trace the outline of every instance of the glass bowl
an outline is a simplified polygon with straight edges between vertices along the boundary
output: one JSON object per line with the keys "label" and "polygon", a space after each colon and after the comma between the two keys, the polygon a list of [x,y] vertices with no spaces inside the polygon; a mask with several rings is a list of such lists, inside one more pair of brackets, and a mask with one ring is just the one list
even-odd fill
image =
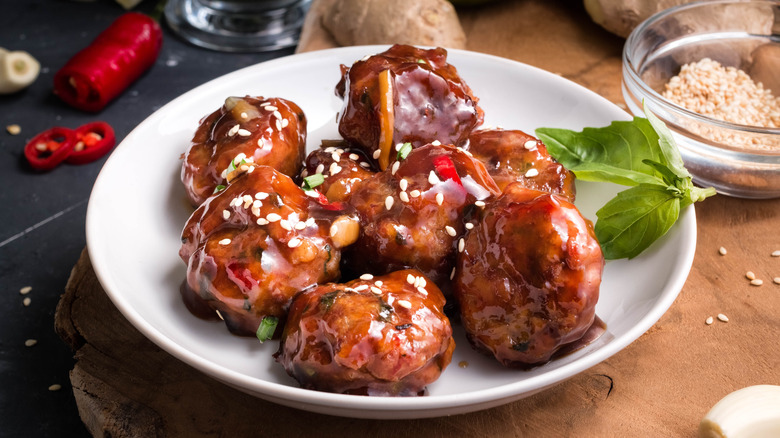
{"label": "glass bowl", "polygon": [[728,1],[715,0],[685,4],[660,12],[640,24],[629,36],[623,49],[622,91],[627,106],[634,115],[643,116],[642,103],[669,126],[674,135],[686,166],[698,185],[714,187],[719,193],[737,197],[758,199],[780,197],[780,128],[766,128],[726,122],[690,111],[662,97],[665,84],[680,72],[681,66],[709,58],[727,67],[735,67],[748,73],[756,82],[760,82],[776,97],[780,96],[780,0]]}

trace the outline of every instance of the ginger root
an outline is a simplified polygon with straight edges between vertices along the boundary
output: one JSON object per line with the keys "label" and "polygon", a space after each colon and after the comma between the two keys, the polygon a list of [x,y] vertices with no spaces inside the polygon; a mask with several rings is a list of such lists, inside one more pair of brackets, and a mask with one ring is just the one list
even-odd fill
{"label": "ginger root", "polygon": [[584,0],[584,5],[586,10],[594,22],[598,24],[610,32],[624,38],[628,36],[637,25],[657,12],[675,6],[686,3],[689,3],[695,0]]}
{"label": "ginger root", "polygon": [[404,44],[430,46],[439,46],[449,48],[465,48],[466,38],[454,8],[451,3],[445,0],[335,0],[330,8],[323,12],[322,24],[332,35],[337,43],[342,46],[372,44]]}

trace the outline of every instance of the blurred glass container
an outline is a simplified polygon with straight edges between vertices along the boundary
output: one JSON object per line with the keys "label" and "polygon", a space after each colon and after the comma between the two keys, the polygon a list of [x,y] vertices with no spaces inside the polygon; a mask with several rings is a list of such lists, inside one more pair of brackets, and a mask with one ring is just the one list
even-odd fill
{"label": "blurred glass container", "polygon": [[662,97],[666,82],[679,73],[682,65],[710,58],[727,67],[735,67],[748,73],[754,81],[760,82],[776,97],[780,96],[780,0],[733,1],[729,0],[712,0],[681,5],[658,13],[639,25],[628,37],[623,52],[623,93],[625,101],[633,115],[643,116],[642,102],[672,130],[687,168],[699,185],[716,187],[717,192],[737,197],[762,199],[780,197],[780,128],[768,128],[724,122],[686,109]]}
{"label": "blurred glass container", "polygon": [[214,50],[232,52],[255,52],[270,51],[294,46],[298,43],[299,35],[311,0],[168,0],[165,7],[165,17],[170,27],[183,38],[196,45]]}

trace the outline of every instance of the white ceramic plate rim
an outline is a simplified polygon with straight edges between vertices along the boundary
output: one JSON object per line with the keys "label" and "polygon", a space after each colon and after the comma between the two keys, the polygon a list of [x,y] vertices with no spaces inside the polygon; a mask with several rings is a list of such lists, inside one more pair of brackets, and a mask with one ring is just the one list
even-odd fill
{"label": "white ceramic plate rim", "polygon": [[[244,68],[204,84],[180,96],[153,114],[128,135],[109,158],[96,181],[88,207],[86,227],[88,249],[93,267],[101,284],[118,309],[141,333],[163,349],[186,363],[229,385],[274,402],[318,412],[355,417],[382,418],[419,418],[467,412],[494,406],[527,396],[558,383],[599,363],[621,350],[644,333],[665,313],[682,288],[692,264],[696,243],[696,221],[692,206],[686,209],[670,233],[675,235],[675,241],[665,240],[657,245],[677,245],[677,266],[659,290],[653,305],[629,330],[600,347],[564,365],[532,377],[498,387],[461,393],[409,398],[360,397],[307,390],[290,385],[262,380],[227,368],[189,350],[163,334],[127,298],[128,292],[116,278],[122,268],[111,262],[100,230],[105,229],[106,213],[99,206],[114,183],[111,173],[133,154],[134,143],[141,132],[160,122],[173,107],[209,91],[218,84],[241,79],[249,73],[257,73],[286,66],[304,66],[308,63],[324,59],[359,59],[365,55],[382,51],[387,46],[362,46],[327,50],[295,55]],[[590,100],[615,119],[627,119],[628,115],[605,99],[585,88],[542,70],[502,58],[472,52],[449,50],[451,62],[460,69],[455,59],[467,60],[482,65],[516,70],[524,75],[539,78],[560,88],[562,95],[571,94]],[[215,108],[204,108],[203,116]],[[475,95],[482,97],[476,88]],[[570,126],[576,130],[582,126]],[[546,126],[555,126],[552,121]],[[458,348],[469,348],[466,344]]]}

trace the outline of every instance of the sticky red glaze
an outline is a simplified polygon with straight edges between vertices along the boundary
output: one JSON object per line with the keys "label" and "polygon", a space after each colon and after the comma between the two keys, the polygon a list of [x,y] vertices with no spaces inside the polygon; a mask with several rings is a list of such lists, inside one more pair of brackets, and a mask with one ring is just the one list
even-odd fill
{"label": "sticky red glaze", "polygon": [[[472,132],[469,138],[468,150],[476,157],[485,163],[486,168],[502,191],[509,183],[518,182],[525,187],[564,196],[572,203],[575,198],[575,179],[574,174],[566,169],[549,154],[545,145],[538,139],[519,130],[481,130]],[[531,169],[536,169],[538,175],[528,177],[524,175]],[[524,146],[529,141],[534,143],[530,149]]]}
{"label": "sticky red glaze", "polygon": [[[295,293],[319,282],[333,281],[339,278],[340,251],[334,247],[329,234],[332,222],[338,217],[350,213],[323,208],[316,199],[306,195],[290,178],[267,166],[258,166],[251,172],[238,177],[223,191],[205,201],[192,215],[184,228],[180,256],[188,264],[187,282],[193,293],[213,309],[218,310],[232,332],[241,335],[253,335],[263,317],[268,315],[279,317],[283,323],[289,301]],[[292,226],[292,230],[285,229],[279,221],[260,226],[256,221],[273,213],[280,216]],[[258,192],[269,194],[256,208],[252,205]],[[237,206],[233,200],[246,195],[251,198],[249,204],[243,200]],[[298,223],[310,220],[308,225],[300,230],[293,227]],[[300,239],[301,245],[293,248],[288,244],[294,239]],[[219,243],[224,239],[230,239],[229,244]],[[226,220],[224,211],[230,214]]]}
{"label": "sticky red glaze", "polygon": [[504,365],[522,367],[544,363],[560,348],[581,338],[593,323],[604,261],[600,247],[595,237],[591,223],[582,217],[578,210],[562,197],[524,188],[519,182],[508,185],[501,197],[487,207],[479,224],[465,236],[465,251],[458,255],[455,282],[455,295],[460,306],[461,320],[473,347],[493,355]]}
{"label": "sticky red glaze", "polygon": [[[315,175],[319,169],[325,181],[315,189],[324,194],[330,202],[347,202],[358,185],[364,180],[370,177],[376,172],[377,168],[371,164],[374,160],[368,159],[362,150],[348,147],[345,142],[329,142],[327,145],[323,144],[321,148],[312,151],[305,160],[304,167],[307,176]],[[337,167],[332,167],[335,162]]]}
{"label": "sticky red glaze", "polygon": [[483,112],[477,105],[478,100],[458,74],[455,68],[446,62],[447,52],[441,48],[425,50],[405,45],[395,45],[388,50],[355,63],[350,68],[342,67],[343,77],[336,91],[345,98],[339,121],[339,131],[343,138],[364,148],[370,157],[378,147],[380,130],[379,117],[379,73],[388,69],[392,72],[394,95],[394,123],[393,144],[411,142],[414,148],[438,140],[444,144],[463,145],[471,131],[482,122]]}
{"label": "sticky red glaze", "polygon": [[[229,98],[221,108],[202,119],[183,161],[181,173],[181,179],[185,186],[189,198],[193,206],[198,206],[207,198],[212,195],[217,185],[227,185],[224,172],[237,155],[242,153],[256,163],[270,166],[291,177],[295,177],[300,171],[305,154],[306,130],[306,119],[300,107],[291,101],[279,98],[246,97],[242,98]],[[267,104],[276,108],[279,113],[262,108]],[[249,135],[236,132],[235,126],[247,131]],[[281,124],[284,119],[287,125],[278,130],[277,119]]]}
{"label": "sticky red glaze", "polygon": [[[358,212],[361,224],[361,232],[357,242],[345,252],[345,265],[357,272],[369,272],[380,274],[406,268],[417,268],[442,288],[446,288],[453,265],[458,241],[465,231],[464,222],[475,201],[488,199],[501,193],[481,163],[456,147],[427,145],[412,151],[393,174],[392,167],[364,181],[350,198],[350,202]],[[447,157],[453,164],[460,178],[460,183],[437,173],[435,162],[441,157]],[[407,181],[406,193],[409,199],[406,203],[401,198],[401,178]],[[389,195],[393,200],[391,208],[387,209],[386,200]],[[429,181],[432,170],[438,181],[433,184]],[[455,235],[447,234],[447,226],[454,228]],[[437,201],[437,194],[442,194],[441,206]],[[418,197],[411,196],[415,190],[420,192]]]}
{"label": "sticky red glaze", "polygon": [[419,271],[403,270],[369,280],[355,280],[345,284],[325,284],[305,291],[295,297],[290,307],[289,317],[283,333],[277,359],[304,388],[340,393],[389,396],[410,396],[421,395],[428,384],[436,380],[449,363],[455,346],[450,323],[443,310],[445,300],[440,290],[428,279],[422,292],[406,280],[409,275],[416,277],[423,276]]}

